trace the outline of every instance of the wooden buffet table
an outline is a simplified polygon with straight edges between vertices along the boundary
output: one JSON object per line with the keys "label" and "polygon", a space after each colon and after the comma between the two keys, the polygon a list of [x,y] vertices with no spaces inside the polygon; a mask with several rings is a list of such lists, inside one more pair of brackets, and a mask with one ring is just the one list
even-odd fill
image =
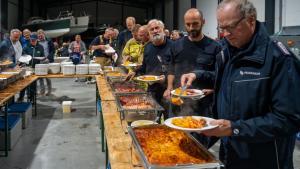
{"label": "wooden buffet table", "polygon": [[110,87],[106,80],[103,76],[97,76],[96,79],[102,106],[103,126],[105,130],[105,135],[107,147],[106,152],[110,161],[110,165],[112,169],[141,169],[144,167],[136,167],[132,164],[140,164],[134,151],[132,155],[132,141],[129,135],[125,133],[122,127],[120,117],[120,112],[118,111],[116,103]]}
{"label": "wooden buffet table", "polygon": [[[35,82],[39,78],[65,78],[88,77],[96,77],[96,86],[97,90],[96,97],[100,98],[101,104],[101,131],[106,142],[106,153],[110,163],[111,169],[141,169],[144,167],[140,167],[140,163],[135,152],[132,152],[132,141],[129,135],[125,133],[122,127],[120,118],[120,114],[117,108],[114,95],[112,93],[110,86],[107,81],[103,75],[74,75],[52,74],[48,74],[50,75],[40,76],[32,75],[21,80],[19,80],[9,85],[7,88],[0,91],[0,105],[3,106],[13,97],[22,90]],[[105,145],[104,141],[102,141],[102,145]],[[6,154],[7,157],[7,151]]]}
{"label": "wooden buffet table", "polygon": [[[3,110],[2,107],[4,107],[4,112],[3,112],[4,116],[4,127],[5,141],[4,155],[2,156],[8,156],[8,139],[7,141],[8,135],[8,112],[7,114],[8,103],[15,95],[24,89],[35,83],[34,83],[38,78],[39,77],[30,76],[23,79],[22,79],[10,84],[5,89],[1,90],[0,91],[0,103],[1,111],[3,111]],[[35,91],[32,90],[32,93],[29,95],[31,96],[31,100],[34,104],[35,108],[35,113],[36,111],[36,106],[35,99],[36,99],[35,95]]]}

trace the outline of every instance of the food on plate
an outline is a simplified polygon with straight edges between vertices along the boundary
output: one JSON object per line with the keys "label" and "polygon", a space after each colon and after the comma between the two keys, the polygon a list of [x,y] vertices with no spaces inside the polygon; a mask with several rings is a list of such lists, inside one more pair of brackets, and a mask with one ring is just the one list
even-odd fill
{"label": "food on plate", "polygon": [[171,99],[171,103],[178,106],[182,105],[184,103],[183,100],[179,97],[172,97]]}
{"label": "food on plate", "polygon": [[180,87],[175,89],[175,94],[174,92],[175,95],[188,96],[192,96],[197,94],[197,92],[196,92],[192,89],[187,89],[185,90],[181,93],[182,88]]}
{"label": "food on plate", "polygon": [[202,118],[198,119],[196,119],[190,116],[186,116],[186,117],[179,118],[175,118],[172,120],[172,124],[179,127],[188,128],[202,128],[206,126],[207,126],[207,124],[206,120]]}
{"label": "food on plate", "polygon": [[149,97],[148,99],[142,96],[122,96],[118,99],[120,99],[120,102],[123,108],[128,109],[151,109],[153,108],[153,104],[149,101]]}
{"label": "food on plate", "polygon": [[184,132],[173,129],[166,126],[159,126],[157,127],[151,127],[153,128],[148,127],[134,128],[134,132],[149,162],[154,165],[170,166],[174,166],[178,164],[201,164],[206,163],[212,161],[197,145],[192,139],[187,136]]}
{"label": "food on plate", "polygon": [[149,81],[153,81],[157,80],[156,76],[141,76],[140,79],[142,80]]}
{"label": "food on plate", "polygon": [[175,94],[178,95],[187,96],[187,90],[186,90],[182,92],[182,91],[181,87],[175,89]]}

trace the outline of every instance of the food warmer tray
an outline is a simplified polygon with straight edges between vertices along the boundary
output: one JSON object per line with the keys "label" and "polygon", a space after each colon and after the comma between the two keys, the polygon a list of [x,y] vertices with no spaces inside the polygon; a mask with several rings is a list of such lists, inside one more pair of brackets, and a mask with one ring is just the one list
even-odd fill
{"label": "food warmer tray", "polygon": [[[109,83],[111,87],[112,91],[114,95],[120,95],[137,94],[146,94],[147,92],[140,86],[136,83],[131,81],[125,81],[127,82],[121,81],[114,81],[116,82]],[[129,91],[125,92],[119,91],[117,89],[118,84],[119,85],[122,87],[127,88],[131,87],[137,89],[141,90],[139,91]]]}
{"label": "food warmer tray", "polygon": [[[115,68],[115,70],[111,71],[104,71],[104,74],[110,84],[111,83],[117,81],[124,81],[126,77],[126,75],[124,71],[120,68]],[[121,76],[110,76],[111,73],[120,73],[124,75]]]}
{"label": "food warmer tray", "polygon": [[[170,129],[170,128],[164,125],[158,124],[154,124],[150,125],[135,127],[128,126],[128,132],[131,137],[133,141],[133,145],[134,145],[139,155],[141,162],[145,169],[214,169],[218,167],[224,167],[224,166],[221,161],[217,160],[212,153],[211,153],[189,133],[185,133],[186,136],[190,138],[194,142],[204,155],[210,159],[210,162],[201,164],[177,164],[173,166],[163,166],[159,165],[151,164],[148,160],[134,131],[135,129],[142,128],[160,128],[165,127]],[[176,129],[171,129],[174,130]],[[184,131],[179,131],[182,132]]]}
{"label": "food warmer tray", "polygon": [[0,90],[5,89],[7,86],[8,85],[7,80],[6,78],[0,78]]}
{"label": "food warmer tray", "polygon": [[0,78],[4,78],[7,79],[7,84],[10,84],[16,81],[17,79],[16,80],[16,75],[14,74],[1,74],[0,72]]}
{"label": "food warmer tray", "polygon": [[[164,111],[163,107],[159,105],[151,95],[152,94],[138,94],[130,93],[132,94],[116,95],[116,102],[120,115],[121,120],[122,120],[126,119],[129,123],[130,122],[137,120],[155,120],[157,117],[158,112]],[[141,99],[150,102],[152,106],[152,108],[144,109],[138,109],[140,108],[133,109],[129,109],[125,107],[122,106],[120,99],[121,97],[125,97],[127,96],[139,96],[137,97]],[[132,115],[132,113],[135,113],[137,116]]]}

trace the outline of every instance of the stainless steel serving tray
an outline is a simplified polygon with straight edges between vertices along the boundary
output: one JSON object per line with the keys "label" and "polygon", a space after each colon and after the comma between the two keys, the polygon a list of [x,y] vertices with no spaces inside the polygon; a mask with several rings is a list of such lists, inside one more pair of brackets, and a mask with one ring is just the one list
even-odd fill
{"label": "stainless steel serving tray", "polygon": [[16,79],[16,75],[14,74],[6,74],[5,72],[1,72],[0,74],[1,74],[0,78],[6,78],[7,80],[7,84],[9,84],[14,82],[18,79]]}
{"label": "stainless steel serving tray", "polygon": [[[142,94],[132,93],[130,94],[118,95],[114,96],[116,97],[116,102],[118,109],[121,114],[120,115],[121,120],[127,119],[127,121],[132,121],[144,119],[145,120],[155,120],[156,116],[157,118],[157,113],[164,110],[162,106],[160,106],[150,94]],[[128,96],[130,97],[133,96],[141,97],[140,98],[151,103],[152,107],[153,108],[143,109],[138,108],[134,109],[130,109],[125,107],[124,108],[120,100],[121,97],[125,97]],[[130,117],[130,113],[131,115],[134,113],[138,116],[132,118]],[[142,117],[144,116],[145,118]]]}
{"label": "stainless steel serving tray", "polygon": [[0,90],[5,89],[7,87],[8,83],[7,79],[5,78],[0,78]]}
{"label": "stainless steel serving tray", "polygon": [[[136,83],[131,81],[114,81],[116,82],[109,83],[112,89],[113,94],[116,95],[120,95],[137,94],[146,94],[147,92],[141,87]],[[137,89],[141,90],[139,91],[134,91],[128,92],[130,91],[126,92],[118,91],[117,89],[118,85],[125,88],[128,87],[128,88],[131,87]]]}
{"label": "stainless steel serving tray", "polygon": [[130,135],[133,141],[133,143],[138,153],[143,165],[145,169],[205,169],[210,169],[224,166],[221,162],[214,157],[205,147],[201,144],[191,135],[187,133],[185,133],[188,137],[192,139],[204,154],[206,156],[211,160],[211,162],[202,164],[177,164],[173,166],[166,166],[154,165],[149,162],[138,139],[135,134],[134,129],[139,128],[147,128],[164,127],[168,127],[166,126],[157,124],[153,124],[151,125],[142,126],[138,127],[134,127],[128,126],[128,132]]}
{"label": "stainless steel serving tray", "polygon": [[[124,81],[126,77],[126,75],[122,69],[118,68],[118,69],[113,70],[115,71],[104,71],[104,74],[110,84],[111,83],[117,81]],[[119,72],[125,75],[122,76],[111,76],[110,74],[114,72]]]}

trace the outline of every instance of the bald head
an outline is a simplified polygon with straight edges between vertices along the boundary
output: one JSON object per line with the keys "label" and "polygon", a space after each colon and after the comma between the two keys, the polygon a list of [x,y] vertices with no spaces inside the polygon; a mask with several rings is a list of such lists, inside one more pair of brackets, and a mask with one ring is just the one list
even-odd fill
{"label": "bald head", "polygon": [[187,10],[184,16],[184,20],[185,19],[188,17],[195,17],[193,18],[203,19],[203,15],[201,11],[195,8],[190,8],[192,9]]}
{"label": "bald head", "polygon": [[202,33],[202,28],[205,22],[205,21],[203,18],[203,16],[201,11],[195,8],[190,8],[192,9],[187,10],[184,16],[185,28],[189,35],[189,39],[192,41],[200,41],[203,37],[204,36]]}

